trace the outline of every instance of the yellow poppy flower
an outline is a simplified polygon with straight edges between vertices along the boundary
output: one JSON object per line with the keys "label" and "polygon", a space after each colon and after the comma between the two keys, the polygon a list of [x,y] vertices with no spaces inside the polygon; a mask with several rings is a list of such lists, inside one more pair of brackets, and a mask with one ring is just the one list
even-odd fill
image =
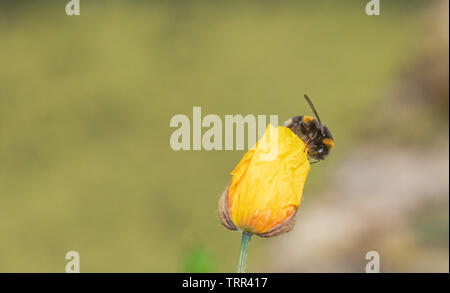
{"label": "yellow poppy flower", "polygon": [[[255,146],[246,153],[240,162],[231,173],[232,179],[228,187],[219,202],[219,214],[223,225],[232,230],[239,230],[265,237],[271,237],[291,230],[295,222],[295,214],[300,204],[304,185],[310,169],[310,164],[307,157],[307,151],[305,143],[289,129],[285,127],[274,128],[269,124],[263,137],[257,142]],[[270,154],[274,155],[270,159]],[[274,142],[270,141],[270,137]]]}

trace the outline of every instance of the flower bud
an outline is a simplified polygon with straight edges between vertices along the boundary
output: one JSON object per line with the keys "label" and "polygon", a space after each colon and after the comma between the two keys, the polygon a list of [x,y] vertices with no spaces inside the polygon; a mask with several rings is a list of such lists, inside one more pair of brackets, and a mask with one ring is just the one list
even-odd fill
{"label": "flower bud", "polygon": [[255,146],[246,153],[240,162],[231,173],[232,180],[219,201],[219,215],[223,225],[231,230],[239,230],[256,234],[262,237],[272,237],[290,231],[295,223],[295,215],[301,200],[304,184],[311,168],[307,156],[307,151],[305,143],[289,129],[285,127],[274,128],[269,124],[263,137],[257,142]]}

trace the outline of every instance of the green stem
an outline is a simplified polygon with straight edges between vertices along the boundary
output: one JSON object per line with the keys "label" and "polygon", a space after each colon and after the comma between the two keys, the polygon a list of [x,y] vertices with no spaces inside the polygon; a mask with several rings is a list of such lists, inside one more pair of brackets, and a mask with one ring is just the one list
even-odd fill
{"label": "green stem", "polygon": [[240,252],[238,265],[237,272],[240,273],[244,273],[245,271],[247,259],[248,248],[252,233],[247,232],[243,232],[242,234],[242,238]]}

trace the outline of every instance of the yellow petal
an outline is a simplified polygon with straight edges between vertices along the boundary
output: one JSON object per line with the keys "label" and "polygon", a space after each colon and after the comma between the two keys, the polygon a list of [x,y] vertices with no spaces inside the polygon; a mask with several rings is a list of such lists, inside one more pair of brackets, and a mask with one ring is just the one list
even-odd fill
{"label": "yellow petal", "polygon": [[[310,169],[310,165],[307,156],[306,146],[302,140],[289,129],[285,127],[274,128],[269,124],[264,135],[251,150],[246,153],[240,162],[231,173],[233,176],[229,188],[228,198],[231,218],[236,227],[244,231],[256,233],[263,233],[268,231],[284,221],[295,212],[300,203],[304,185]],[[279,145],[267,143],[272,135]],[[267,155],[276,151],[276,156],[271,160],[267,160]],[[274,134],[278,130],[278,140]]]}

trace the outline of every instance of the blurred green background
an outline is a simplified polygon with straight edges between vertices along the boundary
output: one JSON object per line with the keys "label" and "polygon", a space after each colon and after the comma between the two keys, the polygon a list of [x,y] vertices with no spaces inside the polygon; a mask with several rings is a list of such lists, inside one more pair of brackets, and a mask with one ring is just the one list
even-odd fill
{"label": "blurred green background", "polygon": [[[241,234],[230,232],[220,225],[217,215],[217,201],[230,178],[229,173],[239,161],[245,151],[173,151],[169,145],[171,117],[176,114],[192,115],[192,106],[201,106],[203,115],[248,114],[278,114],[281,122],[292,116],[311,113],[302,96],[307,92],[335,137],[336,148],[327,160],[314,166],[305,188],[303,205],[296,220],[317,228],[317,222],[305,216],[308,209],[320,210],[322,204],[332,199],[341,207],[334,217],[347,208],[345,188],[335,190],[336,175],[347,166],[348,174],[371,161],[351,160],[359,150],[370,151],[367,156],[387,158],[381,166],[389,168],[396,161],[390,159],[391,153],[415,153],[403,160],[423,175],[423,187],[429,182],[442,187],[426,210],[414,208],[410,214],[389,210],[402,224],[399,229],[409,236],[399,242],[386,237],[382,228],[362,230],[379,236],[368,245],[361,234],[353,244],[344,235],[337,238],[351,246],[346,251],[334,244],[324,246],[317,258],[292,257],[297,249],[306,252],[309,236],[295,237],[299,227],[290,235],[272,239],[252,239],[249,255],[248,271],[364,271],[364,250],[380,250],[383,271],[448,271],[448,5],[440,1],[382,1],[381,15],[369,17],[364,12],[367,1],[81,1],[81,16],[65,16],[66,1],[0,1],[0,272],[64,272],[66,252],[74,249],[81,254],[81,272],[234,272],[237,260]],[[427,161],[436,152],[436,165],[447,178],[438,179],[414,161]],[[330,252],[338,255],[346,265],[331,266]],[[374,206],[377,217],[382,219],[393,195],[385,206]],[[406,190],[406,199],[398,206],[417,201]],[[384,172],[376,168],[370,178]],[[410,254],[421,256],[419,260],[411,259]],[[364,215],[355,222],[366,223]],[[319,228],[327,234],[327,224]],[[370,201],[377,203],[376,194]]]}

